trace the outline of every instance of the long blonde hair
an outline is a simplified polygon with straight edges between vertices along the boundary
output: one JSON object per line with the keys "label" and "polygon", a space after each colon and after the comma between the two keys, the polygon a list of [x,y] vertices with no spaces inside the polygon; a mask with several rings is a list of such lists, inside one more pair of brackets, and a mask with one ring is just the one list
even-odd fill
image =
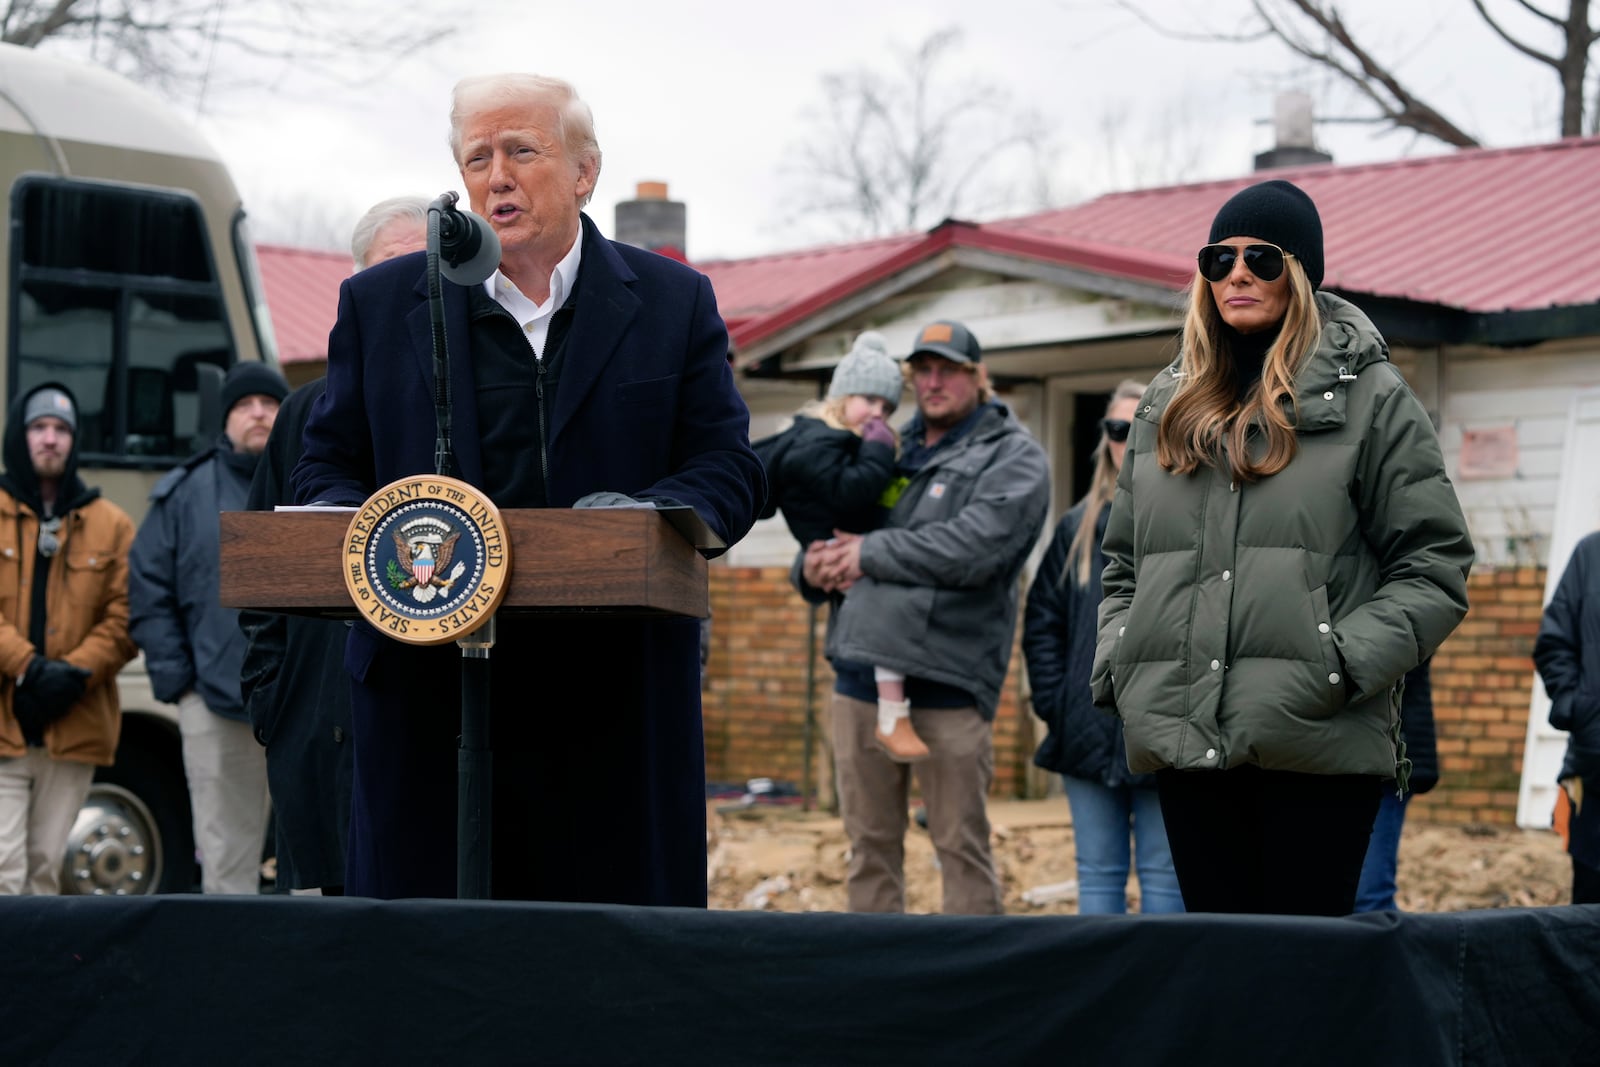
{"label": "long blonde hair", "polygon": [[[1285,276],[1290,286],[1289,301],[1280,332],[1265,355],[1260,380],[1240,402],[1233,361],[1222,332],[1222,321],[1208,282],[1197,271],[1190,284],[1190,293],[1182,337],[1182,380],[1161,418],[1157,436],[1157,460],[1162,468],[1177,474],[1190,474],[1202,465],[1216,466],[1225,452],[1231,475],[1239,481],[1252,482],[1282,471],[1298,451],[1294,426],[1299,414],[1294,392],[1294,377],[1317,345],[1323,325],[1309,278],[1298,259],[1287,259]],[[1261,427],[1268,447],[1259,463],[1252,459],[1246,443],[1252,425]],[[1294,412],[1293,420],[1282,411],[1286,399]]]}
{"label": "long blonde hair", "polygon": [[[1089,488],[1081,500],[1085,510],[1067,552],[1067,562],[1060,579],[1065,581],[1068,574],[1074,572],[1078,586],[1083,588],[1089,581],[1099,516],[1114,496],[1119,469],[1110,456],[1110,441],[1103,429],[1094,453],[1094,464]],[[1107,414],[1120,401],[1127,399],[1138,400],[1144,395],[1145,384],[1126,378],[1116,386],[1107,404]]]}

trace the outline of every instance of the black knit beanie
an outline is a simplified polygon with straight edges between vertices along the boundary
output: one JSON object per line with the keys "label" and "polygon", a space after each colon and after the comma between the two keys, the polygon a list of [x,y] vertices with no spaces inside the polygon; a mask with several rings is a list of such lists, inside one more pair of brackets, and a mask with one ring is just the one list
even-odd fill
{"label": "black knit beanie", "polygon": [[259,394],[269,396],[281,402],[288,394],[287,382],[278,370],[262,362],[246,361],[235,364],[227,373],[221,391],[221,402],[224,415],[231,411],[232,407],[247,396]]}
{"label": "black knit beanie", "polygon": [[1317,209],[1307,194],[1286,180],[1273,180],[1249,186],[1237,193],[1222,206],[1212,224],[1208,241],[1214,243],[1233,237],[1253,237],[1276,244],[1297,258],[1306,272],[1313,289],[1320,288],[1324,274],[1322,225]]}

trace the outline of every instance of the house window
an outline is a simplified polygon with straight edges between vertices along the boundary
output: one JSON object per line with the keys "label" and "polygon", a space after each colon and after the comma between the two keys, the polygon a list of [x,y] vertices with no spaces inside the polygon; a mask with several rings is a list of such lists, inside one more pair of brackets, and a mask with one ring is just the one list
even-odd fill
{"label": "house window", "polygon": [[53,380],[70,387],[79,403],[78,447],[84,462],[103,465],[165,467],[201,446],[199,382],[202,364],[225,370],[237,359],[216,267],[198,201],[182,192],[42,177],[19,180],[12,193],[13,236],[10,281],[9,396]]}

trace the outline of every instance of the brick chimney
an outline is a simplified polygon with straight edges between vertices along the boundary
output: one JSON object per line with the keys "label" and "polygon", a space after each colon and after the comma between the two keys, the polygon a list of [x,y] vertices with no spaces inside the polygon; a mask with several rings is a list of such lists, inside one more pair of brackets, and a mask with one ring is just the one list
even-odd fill
{"label": "brick chimney", "polygon": [[617,241],[654,251],[680,261],[686,261],[686,204],[668,199],[668,188],[665,182],[643,181],[636,184],[636,199],[618,202],[615,211],[614,237]]}
{"label": "brick chimney", "polygon": [[1315,148],[1314,133],[1313,104],[1310,95],[1302,92],[1283,92],[1276,98],[1274,108],[1275,147],[1255,156],[1255,171],[1300,165],[1332,162],[1332,155]]}

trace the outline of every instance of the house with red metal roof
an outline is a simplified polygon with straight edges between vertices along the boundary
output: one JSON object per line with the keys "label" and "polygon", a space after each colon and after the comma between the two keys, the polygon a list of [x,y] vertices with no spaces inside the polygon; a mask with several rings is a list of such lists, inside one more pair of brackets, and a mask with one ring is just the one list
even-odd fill
{"label": "house with red metal roof", "polygon": [[[1590,191],[1600,170],[1600,137],[1519,148],[1464,151],[1448,155],[1353,166],[1323,164],[1272,171],[1304,188],[1318,205],[1325,231],[1326,288],[1347,296],[1370,314],[1391,345],[1393,358],[1437,420],[1485,561],[1543,563],[1543,539],[1551,529],[1564,426],[1573,389],[1600,384],[1600,199]],[[730,329],[735,359],[757,418],[753,435],[782,419],[767,398],[791,409],[814,393],[858,331],[878,329],[903,353],[923,322],[955,317],[974,329],[1003,395],[1048,444],[1056,461],[1058,509],[1080,495],[1103,395],[1122,377],[1149,378],[1172,357],[1195,249],[1204,243],[1213,214],[1230,195],[1263,175],[1106,195],[1072,207],[983,224],[947,221],[927,233],[699,265],[711,278]],[[1515,463],[1484,466],[1476,442],[1491,428],[1502,450],[1514,443]],[[1467,468],[1457,471],[1464,440],[1468,446]]]}

